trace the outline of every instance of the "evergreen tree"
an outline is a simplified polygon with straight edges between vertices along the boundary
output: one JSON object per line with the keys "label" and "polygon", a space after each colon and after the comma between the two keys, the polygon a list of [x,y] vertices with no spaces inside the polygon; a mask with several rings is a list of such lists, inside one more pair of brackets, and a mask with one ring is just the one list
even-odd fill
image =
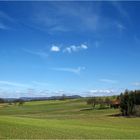
{"label": "evergreen tree", "polygon": [[129,116],[127,115],[132,115],[134,110],[134,107],[137,103],[136,104],[137,100],[136,102],[137,96],[136,91],[131,91],[125,90],[124,94],[122,93],[121,92],[120,99],[120,106],[122,114],[122,115]]}

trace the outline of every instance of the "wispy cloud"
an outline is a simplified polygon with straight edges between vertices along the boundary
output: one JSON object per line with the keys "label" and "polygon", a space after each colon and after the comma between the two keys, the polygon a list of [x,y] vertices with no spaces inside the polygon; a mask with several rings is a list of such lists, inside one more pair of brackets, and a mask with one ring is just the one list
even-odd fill
{"label": "wispy cloud", "polygon": [[53,52],[59,52],[60,51],[60,47],[55,45],[52,45],[51,49],[49,49]]}
{"label": "wispy cloud", "polygon": [[99,79],[100,82],[108,83],[113,84],[115,84],[119,82],[117,80],[105,79]]}
{"label": "wispy cloud", "polygon": [[121,16],[123,16],[124,19],[124,17],[128,19],[130,18],[128,13],[121,4],[121,3],[116,1],[112,1],[112,5],[117,9]]}
{"label": "wispy cloud", "polygon": [[51,70],[59,71],[68,72],[76,74],[80,74],[81,72],[81,71],[85,70],[85,67],[78,67],[76,68],[51,68]]}
{"label": "wispy cloud", "polygon": [[22,50],[30,54],[31,54],[44,58],[48,57],[48,53],[47,52],[42,50],[37,51],[26,49],[24,49]]}
{"label": "wispy cloud", "polygon": [[0,20],[1,18],[0,23],[0,29],[5,30],[6,30],[10,29],[9,24],[10,23],[14,23],[15,21],[15,20],[4,12],[2,11],[0,11]]}
{"label": "wispy cloud", "polygon": [[6,30],[9,29],[7,26],[2,23],[0,23],[0,29]]}
{"label": "wispy cloud", "polygon": [[4,86],[8,86],[19,87],[23,87],[25,88],[30,87],[28,85],[14,82],[8,81],[0,81],[0,85]]}
{"label": "wispy cloud", "polygon": [[140,88],[140,82],[135,82],[133,83],[132,84],[132,85],[137,86],[139,86]]}
{"label": "wispy cloud", "polygon": [[69,52],[67,53],[78,52],[79,51],[88,49],[88,46],[84,44],[82,44],[78,46],[74,45],[72,45],[68,47],[64,48],[63,52]]}
{"label": "wispy cloud", "polygon": [[100,42],[99,41],[95,41],[94,44],[94,45],[97,49],[100,45]]}
{"label": "wispy cloud", "polygon": [[50,28],[49,32],[50,34],[56,32],[68,32],[69,30],[69,29],[65,27],[60,25],[56,25],[56,26]]}
{"label": "wispy cloud", "polygon": [[41,86],[46,86],[51,85],[46,82],[44,82],[32,81],[32,84],[36,86],[43,87]]}
{"label": "wispy cloud", "polygon": [[125,29],[126,31],[126,28],[123,24],[119,22],[115,22],[116,27],[119,31],[121,34]]}
{"label": "wispy cloud", "polygon": [[140,38],[138,38],[135,34],[134,39],[135,43],[139,45],[140,45]]}
{"label": "wispy cloud", "polygon": [[15,21],[15,20],[4,12],[2,11],[0,11],[0,18],[3,19],[13,22]]}
{"label": "wispy cloud", "polygon": [[17,82],[9,81],[2,81],[1,79],[0,84],[0,96],[3,97],[10,97],[8,98],[12,97],[16,98],[23,97],[35,97],[40,96],[38,97],[47,96],[49,91],[47,90],[46,90],[49,84],[48,83],[35,81],[30,82],[30,84],[25,84]]}
{"label": "wispy cloud", "polygon": [[[118,19],[114,17],[108,17],[108,15],[104,14],[102,10],[102,7],[104,3],[100,2],[99,3],[95,2],[94,4],[89,2],[87,3],[71,2],[49,2],[47,7],[44,3],[44,5],[40,3],[37,7],[37,10],[35,10],[30,14],[29,21],[29,22],[25,24],[36,29],[47,32],[47,33],[52,34],[67,32],[76,32],[74,33],[80,32],[84,33],[89,32],[94,32],[96,36],[99,32],[102,36],[102,33],[108,34],[109,29],[115,28],[116,30],[116,26],[112,23]],[[120,2],[114,2],[111,2],[114,9],[120,13],[120,15],[124,17],[129,18],[129,15]],[[123,31],[124,29],[124,25],[122,24],[118,24],[117,26],[118,30]],[[71,47],[67,47],[65,50],[70,53],[72,51]],[[33,8],[36,9],[36,5],[33,5]]]}
{"label": "wispy cloud", "polygon": [[[90,4],[86,5],[84,4],[80,4],[77,2],[66,2],[68,3],[62,2],[52,2],[54,3],[49,3],[51,8],[51,14],[48,7],[47,9],[46,6],[42,5],[39,5],[37,6],[42,8],[38,11],[33,13],[32,21],[33,21],[32,25],[39,26],[45,30],[50,33],[55,32],[65,32],[78,30],[79,31],[95,31],[98,27],[99,20],[100,18],[99,13],[100,3],[96,3],[94,6],[94,9]],[[55,13],[55,16],[52,15]]]}
{"label": "wispy cloud", "polygon": [[28,88],[26,89],[23,90],[23,89],[16,90],[18,89],[14,90],[12,90],[0,89],[0,97],[7,98],[13,98],[28,97],[42,97],[51,96],[51,93],[50,95],[48,90],[40,90],[32,88]]}

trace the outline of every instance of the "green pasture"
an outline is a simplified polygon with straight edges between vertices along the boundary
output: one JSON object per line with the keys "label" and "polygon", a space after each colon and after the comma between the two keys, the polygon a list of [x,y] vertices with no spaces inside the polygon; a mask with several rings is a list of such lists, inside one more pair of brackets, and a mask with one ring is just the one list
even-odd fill
{"label": "green pasture", "polygon": [[3,104],[0,105],[0,139],[140,139],[140,118],[131,118],[119,117],[111,116],[114,114],[118,114],[120,110],[116,109],[101,109],[87,110],[91,107],[82,99],[74,99],[76,100],[54,101],[40,101],[26,102],[23,106]]}

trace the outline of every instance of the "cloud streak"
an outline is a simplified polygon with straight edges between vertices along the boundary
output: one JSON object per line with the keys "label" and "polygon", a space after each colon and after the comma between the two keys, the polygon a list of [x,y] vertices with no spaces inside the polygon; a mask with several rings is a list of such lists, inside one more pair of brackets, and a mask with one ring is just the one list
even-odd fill
{"label": "cloud streak", "polygon": [[51,68],[51,70],[57,71],[68,72],[76,74],[80,74],[81,72],[81,71],[85,70],[85,67],[78,67],[76,68]]}
{"label": "cloud streak", "polygon": [[8,86],[19,87],[23,87],[25,88],[30,87],[28,85],[14,82],[6,81],[0,81],[0,85],[4,86]]}
{"label": "cloud streak", "polygon": [[51,84],[49,84],[45,82],[32,81],[32,84],[36,86],[42,87],[50,85]]}
{"label": "cloud streak", "polygon": [[140,87],[140,82],[135,82],[133,83],[132,84],[132,85]]}
{"label": "cloud streak", "polygon": [[117,80],[105,79],[99,79],[100,82],[108,83],[113,84],[115,84],[119,82]]}
{"label": "cloud streak", "polygon": [[0,22],[0,29],[6,30],[9,29],[7,26]]}
{"label": "cloud streak", "polygon": [[5,30],[7,30],[11,28],[8,26],[12,24],[15,23],[15,20],[4,12],[2,11],[0,11],[0,20],[1,18],[0,23],[0,29]]}
{"label": "cloud streak", "polygon": [[118,11],[120,14],[122,16],[128,19],[130,18],[127,11],[124,9],[120,2],[113,1],[112,4]]}
{"label": "cloud streak", "polygon": [[6,20],[13,22],[15,21],[15,20],[5,13],[6,12],[0,11],[0,18]]}
{"label": "cloud streak", "polygon": [[48,53],[42,50],[40,51],[35,51],[27,49],[24,49],[22,50],[30,54],[38,56],[42,58],[44,58],[48,57]]}

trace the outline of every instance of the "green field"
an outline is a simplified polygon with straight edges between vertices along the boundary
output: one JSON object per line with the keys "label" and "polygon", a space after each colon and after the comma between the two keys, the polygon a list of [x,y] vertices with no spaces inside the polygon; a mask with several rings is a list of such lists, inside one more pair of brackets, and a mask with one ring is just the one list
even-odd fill
{"label": "green field", "polygon": [[97,109],[93,110],[85,110],[89,107],[84,100],[76,100],[56,101],[42,101],[26,102],[23,106],[7,105],[0,105],[0,139],[58,139],[114,139],[140,139],[140,118],[111,117],[111,115],[119,112],[119,110],[113,109],[105,109],[101,110]]}

